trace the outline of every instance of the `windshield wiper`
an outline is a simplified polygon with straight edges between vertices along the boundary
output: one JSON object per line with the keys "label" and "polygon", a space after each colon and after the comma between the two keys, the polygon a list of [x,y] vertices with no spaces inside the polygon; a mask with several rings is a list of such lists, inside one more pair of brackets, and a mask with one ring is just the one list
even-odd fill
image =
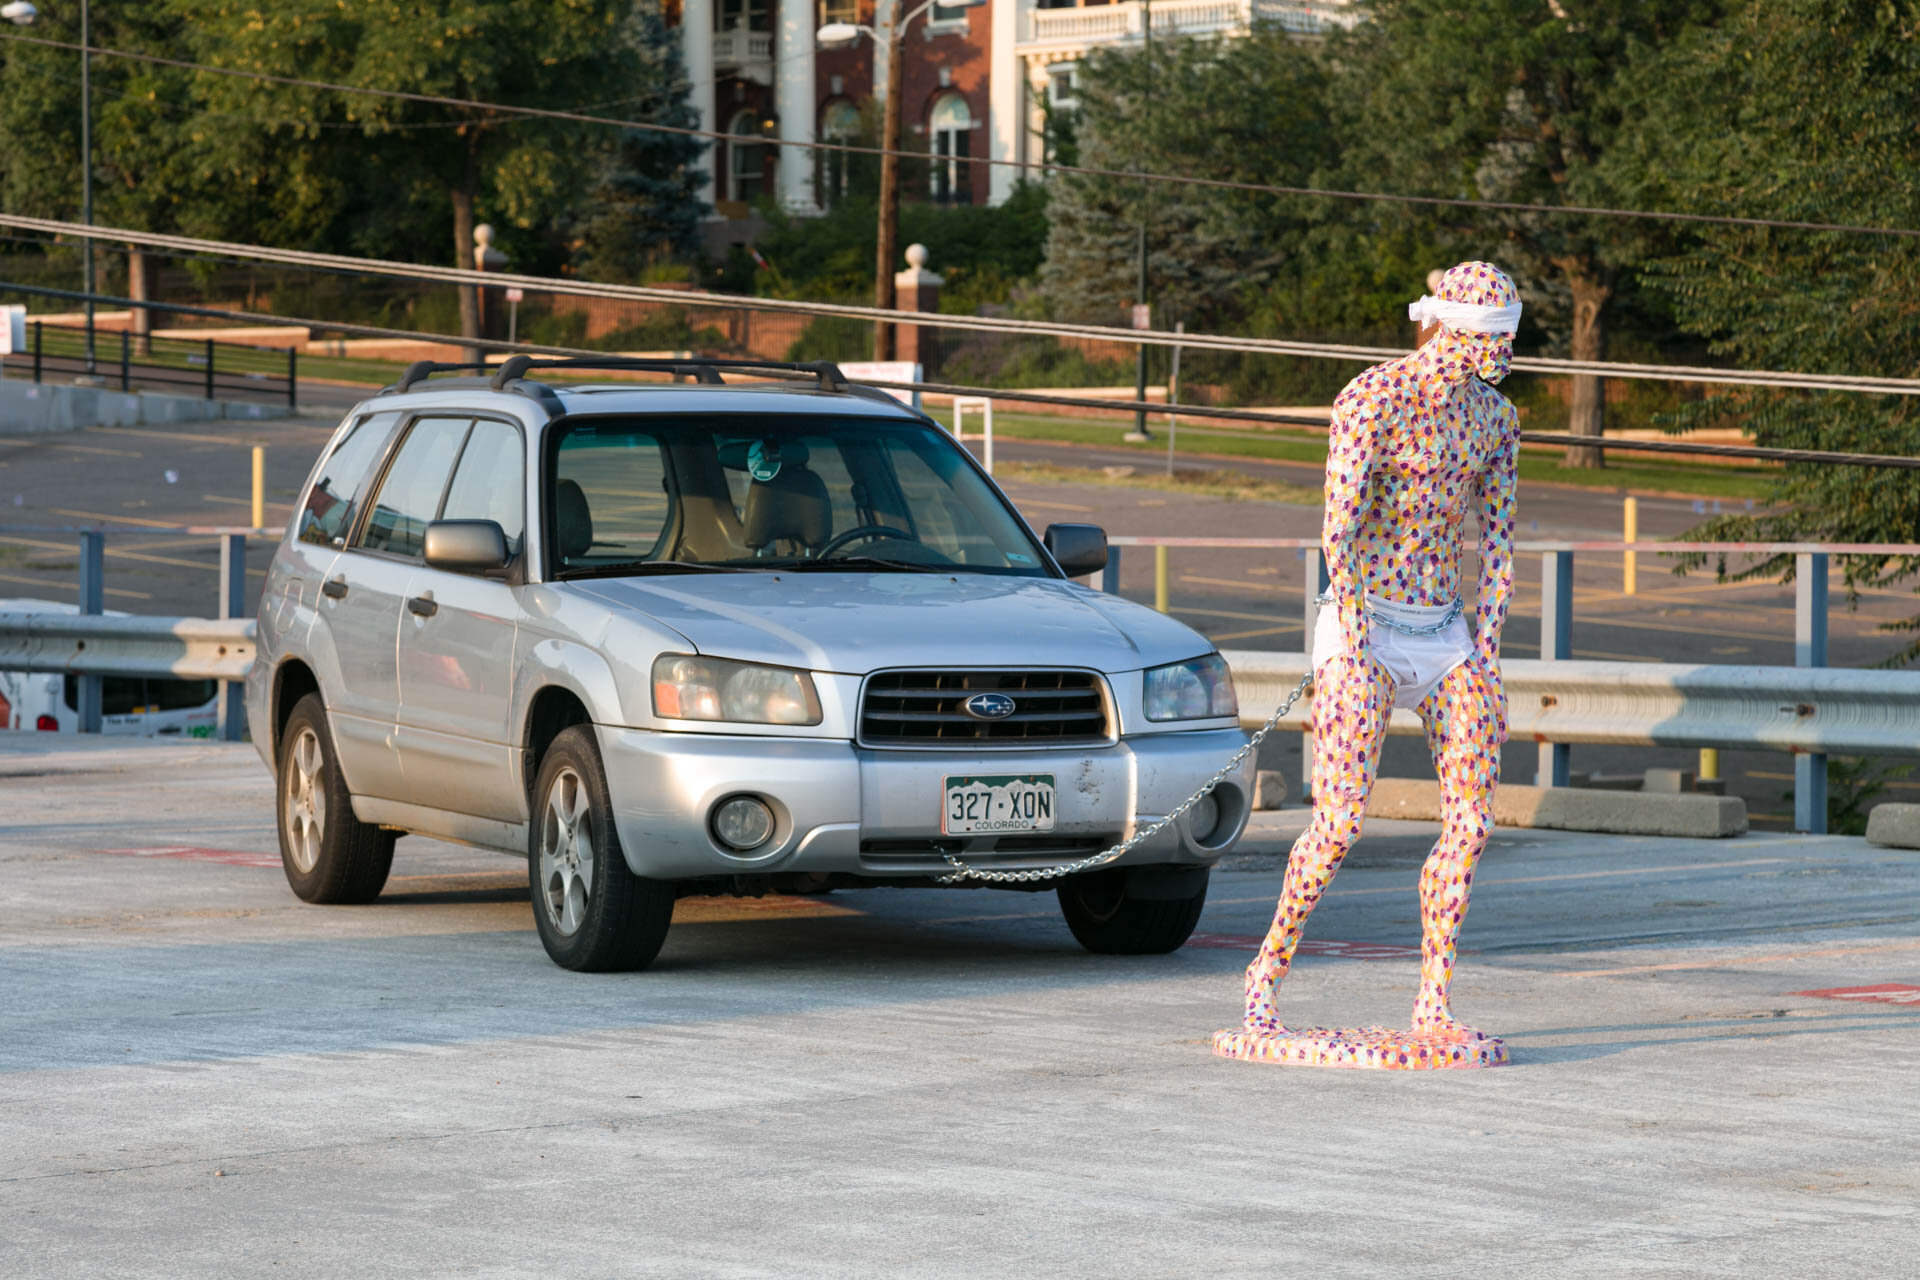
{"label": "windshield wiper", "polygon": [[658,574],[763,572],[760,567],[725,563],[707,563],[670,560],[632,560],[609,564],[580,566],[561,570],[555,577],[566,580],[607,577],[648,576]]}

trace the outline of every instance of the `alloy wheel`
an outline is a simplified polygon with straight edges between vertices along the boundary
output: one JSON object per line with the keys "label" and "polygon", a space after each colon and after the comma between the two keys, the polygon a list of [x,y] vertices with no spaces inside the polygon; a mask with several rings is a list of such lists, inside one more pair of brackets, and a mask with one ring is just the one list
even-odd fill
{"label": "alloy wheel", "polygon": [[316,730],[303,726],[291,747],[284,811],[289,850],[296,870],[303,874],[311,873],[318,861],[325,833],[327,802],[324,772],[324,755]]}
{"label": "alloy wheel", "polygon": [[571,936],[581,927],[590,904],[595,875],[594,848],[589,795],[583,778],[569,767],[556,773],[548,790],[541,820],[539,867],[543,901],[549,922],[561,936]]}

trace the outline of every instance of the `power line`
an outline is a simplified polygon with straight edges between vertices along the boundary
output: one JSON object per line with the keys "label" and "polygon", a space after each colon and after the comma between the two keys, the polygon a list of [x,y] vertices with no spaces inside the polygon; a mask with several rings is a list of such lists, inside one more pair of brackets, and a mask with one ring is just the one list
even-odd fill
{"label": "power line", "polygon": [[[589,349],[467,338],[459,336],[143,300],[0,282],[0,291],[110,304],[263,325],[298,326],[318,330],[481,348],[499,353],[523,353],[604,359],[611,353]],[[1177,413],[1181,417],[1327,430],[1327,419],[1315,415],[1134,400],[1113,400],[925,381],[901,381],[861,378],[859,383],[878,388],[1135,414],[1143,410],[1153,414]],[[1920,457],[1673,441],[1622,440],[1523,430],[1517,433],[1521,443],[1767,461],[1920,470]],[[787,376],[768,370],[767,377]]]}
{"label": "power line", "polygon": [[[1060,174],[1163,183],[1262,194],[1500,211],[1552,216],[1581,216],[1899,237],[1920,237],[1920,228],[1900,228],[1577,205],[1549,205],[1457,197],[1428,196],[1274,185],[1180,175],[1064,165],[990,157],[954,158],[964,164],[1015,169],[1039,174]],[[0,31],[1,39],[261,82],[508,115],[605,126],[718,141],[867,155],[923,159],[920,153],[839,142],[787,140],[620,119],[576,111],[493,103],[479,100],[359,86],[224,67],[178,59]]]}
{"label": "power line", "polygon": [[[0,213],[0,224],[49,234],[115,241],[185,253],[229,256],[317,269],[340,269],[365,275],[418,279],[481,287],[517,287],[534,292],[664,304],[677,307],[706,306],[844,318],[931,327],[1267,355],[1294,356],[1372,363],[1407,355],[1405,349],[1326,344],[941,313],[908,312],[856,305],[573,281],[500,272],[485,272],[250,245]],[[1542,357],[1516,357],[1511,364],[1516,371],[1563,376],[1577,374],[1644,380],[1920,396],[1920,379],[1907,379],[1581,361]]]}

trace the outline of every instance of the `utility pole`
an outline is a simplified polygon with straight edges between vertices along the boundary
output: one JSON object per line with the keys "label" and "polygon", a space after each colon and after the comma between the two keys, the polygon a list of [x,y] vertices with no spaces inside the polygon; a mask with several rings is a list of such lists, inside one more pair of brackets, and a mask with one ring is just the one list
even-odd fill
{"label": "utility pole", "polygon": [[[81,80],[81,150],[83,222],[90,229],[93,224],[93,205],[90,72],[90,12],[88,0],[80,0]],[[93,296],[96,290],[94,243],[90,236],[83,240],[83,262],[85,301],[85,322],[86,370],[89,375],[95,374],[95,305]]]}
{"label": "utility pole", "polygon": [[[1148,271],[1148,230],[1149,206],[1152,196],[1151,184],[1143,184],[1137,240],[1138,265],[1136,299],[1141,307],[1150,307]],[[1142,407],[1136,410],[1134,431],[1127,437],[1131,440],[1147,441],[1152,439],[1144,403],[1146,397],[1148,348],[1144,342],[1137,346],[1136,365],[1136,400],[1142,403]],[[1143,45],[1146,91],[1143,102],[1143,113],[1150,119],[1152,110],[1153,82],[1151,0],[1142,0]],[[1135,328],[1151,328],[1150,318],[1145,325],[1136,324]]]}
{"label": "utility pole", "polygon": [[[885,50],[888,71],[886,96],[883,108],[882,143],[876,259],[875,308],[893,310],[896,302],[894,282],[899,211],[898,177],[904,66],[902,6],[907,0],[894,0],[890,8]],[[895,357],[894,327],[884,319],[875,322],[874,360],[889,361]]]}

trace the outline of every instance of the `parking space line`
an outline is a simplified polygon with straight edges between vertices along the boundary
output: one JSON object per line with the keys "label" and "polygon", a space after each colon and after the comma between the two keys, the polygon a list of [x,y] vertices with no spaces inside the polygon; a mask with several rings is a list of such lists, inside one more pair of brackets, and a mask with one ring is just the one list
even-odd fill
{"label": "parking space line", "polygon": [[[0,581],[6,581],[41,587],[58,587],[65,589],[71,586],[70,580],[53,580],[42,578],[31,578],[12,574],[0,573]],[[150,594],[128,589],[105,587],[103,591],[105,595],[144,600],[149,600],[153,598]],[[56,571],[48,570],[50,574]]]}

